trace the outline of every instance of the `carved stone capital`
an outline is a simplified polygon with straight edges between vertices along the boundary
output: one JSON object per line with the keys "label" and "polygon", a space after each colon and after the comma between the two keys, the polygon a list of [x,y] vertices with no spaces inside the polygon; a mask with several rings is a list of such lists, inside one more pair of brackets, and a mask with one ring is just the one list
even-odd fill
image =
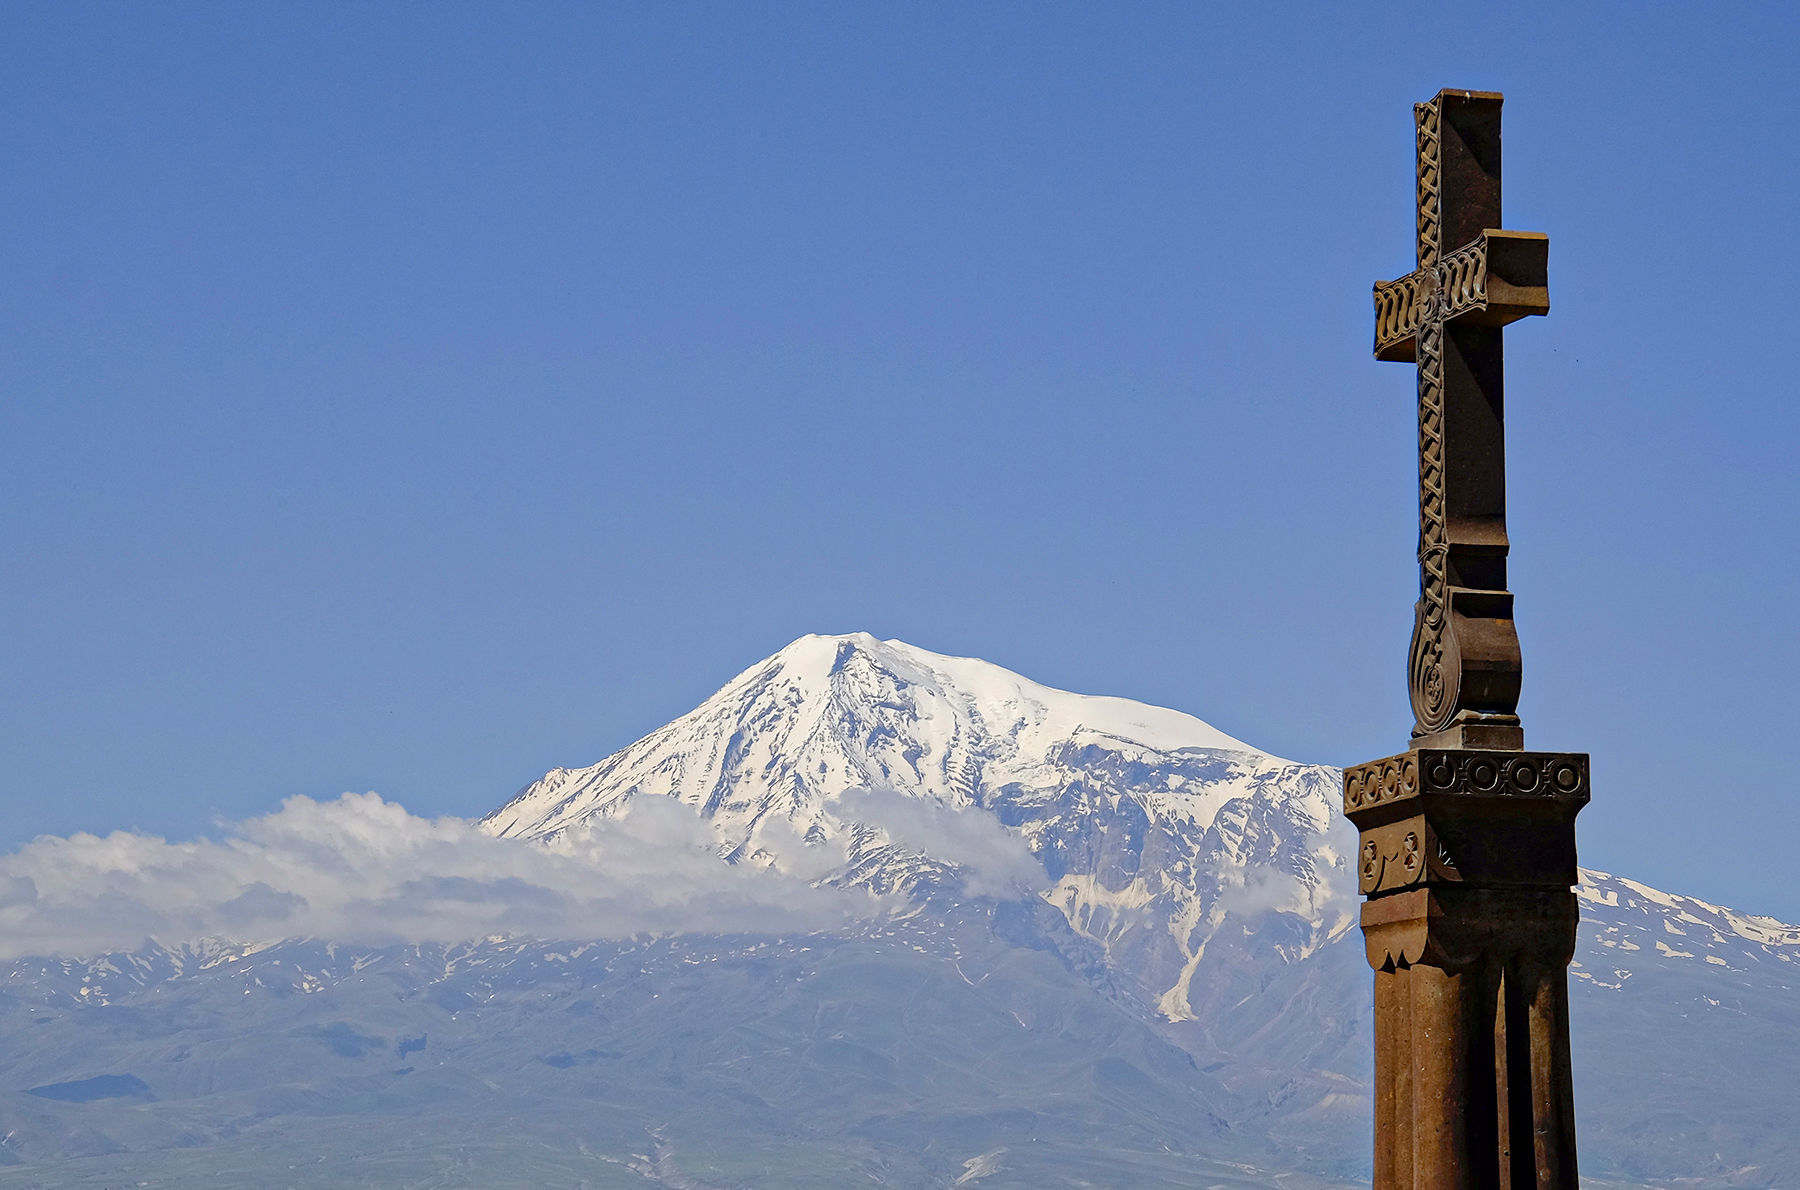
{"label": "carved stone capital", "polygon": [[1420,886],[1442,887],[1568,889],[1576,880],[1574,817],[1589,800],[1588,758],[1585,754],[1432,748],[1411,751],[1345,770],[1344,811],[1361,832],[1357,861],[1360,892],[1369,898],[1383,897]]}

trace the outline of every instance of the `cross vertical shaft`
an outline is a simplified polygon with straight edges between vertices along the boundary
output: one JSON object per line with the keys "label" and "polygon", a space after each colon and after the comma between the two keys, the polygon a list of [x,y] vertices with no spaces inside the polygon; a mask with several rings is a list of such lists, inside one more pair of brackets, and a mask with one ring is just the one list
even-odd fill
{"label": "cross vertical shaft", "polygon": [[1585,754],[1525,752],[1517,710],[1521,662],[1506,571],[1503,326],[1524,316],[1548,313],[1546,236],[1501,230],[1500,95],[1447,90],[1414,109],[1417,144],[1417,268],[1407,276],[1375,286],[1376,357],[1417,364],[1419,472],[1419,596],[1407,666],[1414,721],[1409,751],[1346,770],[1344,812],[1360,830],[1359,873],[1366,954],[1375,972],[1375,1190],[1575,1190],[1576,1183],[1566,975],[1576,929],[1574,818],[1590,797]]}

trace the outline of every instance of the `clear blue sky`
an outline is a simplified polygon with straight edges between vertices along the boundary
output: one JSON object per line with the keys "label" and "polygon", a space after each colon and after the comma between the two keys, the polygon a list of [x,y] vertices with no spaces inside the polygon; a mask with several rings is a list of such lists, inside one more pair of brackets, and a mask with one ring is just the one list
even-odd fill
{"label": "clear blue sky", "polygon": [[588,764],[692,706],[738,670],[803,633],[861,630],[999,662],[1046,683],[1178,706],[1283,756],[1347,764],[1403,747],[1415,529],[1412,371],[1370,360],[1370,284],[1412,265],[1411,105],[1445,85],[1506,91],[1506,223],[1551,235],[1553,312],[1508,334],[1511,517],[1530,744],[1592,751],[1597,798],[1580,823],[1585,861],[1675,890],[1800,921],[1794,885],[1799,468],[1793,287],[1800,270],[1793,5],[1368,6],[1136,5],[10,5],[0,12],[0,502],[5,572],[0,668],[0,848],[46,833],[134,827],[183,838],[303,794],[373,789],[421,814],[482,814],[550,766]]}

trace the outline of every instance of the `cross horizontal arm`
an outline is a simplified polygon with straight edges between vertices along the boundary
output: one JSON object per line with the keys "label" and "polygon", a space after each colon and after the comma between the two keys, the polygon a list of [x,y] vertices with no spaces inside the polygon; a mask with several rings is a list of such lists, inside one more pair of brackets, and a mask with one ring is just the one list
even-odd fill
{"label": "cross horizontal arm", "polygon": [[1377,283],[1373,289],[1376,312],[1375,358],[1383,361],[1416,362],[1416,335],[1424,322],[1436,315],[1446,322],[1459,320],[1478,325],[1502,326],[1526,316],[1547,314],[1549,307],[1547,280],[1548,236],[1539,233],[1486,229],[1475,240],[1427,267],[1394,281]]}

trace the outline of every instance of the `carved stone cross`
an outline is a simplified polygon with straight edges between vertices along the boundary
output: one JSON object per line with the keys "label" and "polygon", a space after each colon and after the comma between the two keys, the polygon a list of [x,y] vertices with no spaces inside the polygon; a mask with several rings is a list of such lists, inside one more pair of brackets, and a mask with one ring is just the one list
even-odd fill
{"label": "carved stone cross", "polygon": [[1438,736],[1454,726],[1472,729],[1434,742],[1522,747],[1515,713],[1520,690],[1520,656],[1506,577],[1503,363],[1502,327],[1524,316],[1548,313],[1546,235],[1498,230],[1501,220],[1501,95],[1447,90],[1417,107],[1417,268],[1410,275],[1375,286],[1376,359],[1418,363],[1420,592],[1408,668],[1415,737]]}
{"label": "carved stone cross", "polygon": [[1445,90],[1415,109],[1418,153],[1417,269],[1375,288],[1376,358],[1418,363],[1420,587],[1408,668],[1414,723],[1409,751],[1345,770],[1344,811],[1360,831],[1358,866],[1366,955],[1375,972],[1375,1190],[1577,1190],[1566,978],[1578,923],[1574,818],[1590,797],[1586,754],[1525,752],[1519,718],[1520,656],[1506,576],[1502,326],[1525,315],[1547,313],[1546,236],[1500,230],[1500,95]]}

